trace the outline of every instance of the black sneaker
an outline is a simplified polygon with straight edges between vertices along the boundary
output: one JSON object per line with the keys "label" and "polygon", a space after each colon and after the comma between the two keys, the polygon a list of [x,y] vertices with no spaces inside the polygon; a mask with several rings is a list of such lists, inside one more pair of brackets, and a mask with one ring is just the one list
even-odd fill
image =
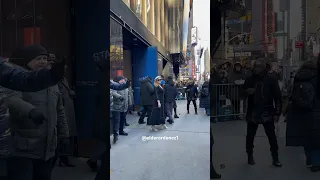
{"label": "black sneaker", "polygon": [[87,162],[87,164],[93,173],[94,172],[98,172],[99,171],[99,167],[97,162],[93,162],[90,158]]}
{"label": "black sneaker", "polygon": [[248,164],[251,165],[255,165],[255,162],[253,156],[248,156]]}
{"label": "black sneaker", "polygon": [[279,160],[273,160],[273,161],[272,165],[276,167],[282,167],[282,165]]}
{"label": "black sneaker", "polygon": [[172,120],[167,121],[170,123],[168,124],[173,124],[175,122]]}
{"label": "black sneaker", "polygon": [[130,124],[126,123],[125,122],[125,126],[130,126]]}
{"label": "black sneaker", "polygon": [[129,136],[127,135],[129,134],[123,131],[121,131],[120,130],[119,135],[125,136]]}
{"label": "black sneaker", "polygon": [[179,118],[179,116],[175,114],[174,117],[175,118]]}

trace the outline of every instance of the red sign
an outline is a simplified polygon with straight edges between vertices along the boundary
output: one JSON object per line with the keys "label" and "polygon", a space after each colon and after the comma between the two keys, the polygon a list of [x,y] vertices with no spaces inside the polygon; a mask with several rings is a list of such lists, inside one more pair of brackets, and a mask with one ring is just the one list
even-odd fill
{"label": "red sign", "polygon": [[303,46],[304,45],[302,41],[297,41],[295,45],[296,48],[302,48]]}

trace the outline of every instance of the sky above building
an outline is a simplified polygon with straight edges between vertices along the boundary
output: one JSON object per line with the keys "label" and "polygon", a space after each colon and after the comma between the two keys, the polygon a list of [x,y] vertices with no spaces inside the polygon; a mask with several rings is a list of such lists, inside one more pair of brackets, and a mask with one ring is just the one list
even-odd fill
{"label": "sky above building", "polygon": [[199,43],[200,43],[202,47],[206,47],[210,48],[210,0],[194,0],[193,3],[193,22],[194,26],[198,27],[198,35],[200,39]]}

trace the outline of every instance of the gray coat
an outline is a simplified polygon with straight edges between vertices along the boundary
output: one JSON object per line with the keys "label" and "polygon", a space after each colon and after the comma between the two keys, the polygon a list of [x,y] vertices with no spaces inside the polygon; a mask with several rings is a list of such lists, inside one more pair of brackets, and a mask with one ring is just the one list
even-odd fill
{"label": "gray coat", "polygon": [[65,112],[65,115],[67,119],[69,131],[69,135],[72,136],[77,136],[77,126],[75,114],[74,104],[74,100],[75,96],[74,91],[71,90],[69,86],[68,80],[65,78],[58,84],[59,88],[59,89],[62,95],[63,104]]}
{"label": "gray coat", "polygon": [[128,89],[129,97],[129,106],[135,105],[134,104],[134,97],[132,88],[131,85]]}
{"label": "gray coat", "polygon": [[[14,95],[8,97],[8,105],[10,113],[10,127],[12,132],[13,144],[13,156],[35,159],[47,160],[55,156],[55,151],[57,147],[58,138],[68,138],[69,134],[67,122],[65,115],[61,94],[57,85],[37,92],[29,92],[17,93]],[[30,111],[35,108],[38,108],[44,115],[47,118],[42,125],[37,126],[32,120],[28,118]],[[22,101],[28,102],[27,107]]]}
{"label": "gray coat", "polygon": [[[119,91],[112,90],[113,98],[113,104],[111,110],[112,111],[127,112],[129,105],[129,100],[130,98],[128,89],[123,90]],[[121,100],[120,97],[123,97],[124,99],[125,100]]]}

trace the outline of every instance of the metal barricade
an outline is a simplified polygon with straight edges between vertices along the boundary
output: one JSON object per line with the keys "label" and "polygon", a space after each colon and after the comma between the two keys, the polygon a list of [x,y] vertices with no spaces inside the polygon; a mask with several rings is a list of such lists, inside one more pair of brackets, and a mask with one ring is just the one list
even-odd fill
{"label": "metal barricade", "polygon": [[233,84],[214,84],[212,85],[211,86],[212,90],[211,91],[211,117],[216,119],[217,121],[221,121],[238,120],[245,119],[245,117],[247,106],[247,101],[242,95],[241,89],[241,85]]}

